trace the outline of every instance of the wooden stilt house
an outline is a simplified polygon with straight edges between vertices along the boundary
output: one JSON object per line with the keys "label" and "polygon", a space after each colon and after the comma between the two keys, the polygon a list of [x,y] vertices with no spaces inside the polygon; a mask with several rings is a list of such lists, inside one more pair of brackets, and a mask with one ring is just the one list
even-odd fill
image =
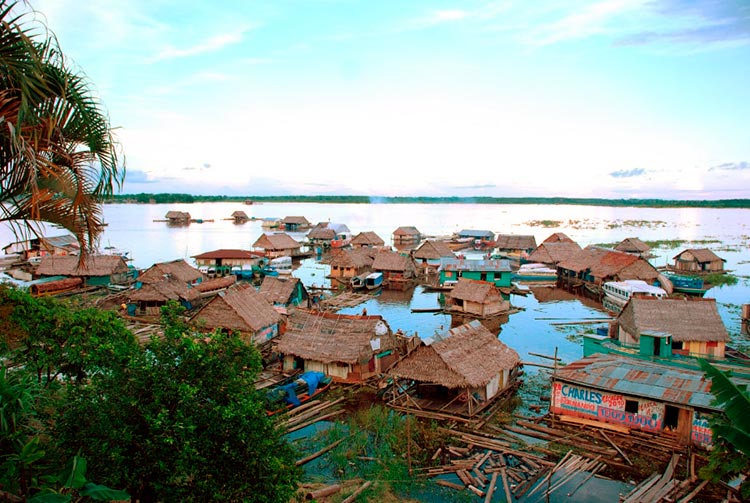
{"label": "wooden stilt house", "polygon": [[387,374],[398,381],[388,398],[390,406],[419,415],[420,411],[431,411],[446,415],[473,416],[485,409],[496,399],[506,392],[515,388],[520,362],[518,353],[504,344],[478,321],[474,321],[424,340],[422,344],[400,361]]}

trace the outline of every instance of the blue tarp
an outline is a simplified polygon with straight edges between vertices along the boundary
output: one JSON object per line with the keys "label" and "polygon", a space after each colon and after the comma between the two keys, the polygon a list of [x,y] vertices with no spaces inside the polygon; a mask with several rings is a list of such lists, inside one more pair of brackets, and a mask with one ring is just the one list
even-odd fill
{"label": "blue tarp", "polygon": [[302,374],[291,383],[280,387],[280,388],[284,393],[284,398],[285,402],[296,407],[300,405],[300,402],[297,396],[297,388],[306,385],[308,396],[312,396],[325,376],[322,372],[310,371]]}

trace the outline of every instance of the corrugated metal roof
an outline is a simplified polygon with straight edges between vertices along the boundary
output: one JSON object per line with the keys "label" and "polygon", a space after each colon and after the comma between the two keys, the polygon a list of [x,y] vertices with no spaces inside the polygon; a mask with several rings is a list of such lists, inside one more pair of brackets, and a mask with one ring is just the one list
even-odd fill
{"label": "corrugated metal roof", "polygon": [[[689,369],[616,355],[604,355],[598,354],[574,362],[557,371],[556,379],[567,382],[608,391],[613,393],[646,398],[677,405],[715,410],[720,410],[712,404],[714,396],[710,393],[711,382],[702,371]],[[750,380],[734,377],[732,379],[740,384],[749,384]]]}

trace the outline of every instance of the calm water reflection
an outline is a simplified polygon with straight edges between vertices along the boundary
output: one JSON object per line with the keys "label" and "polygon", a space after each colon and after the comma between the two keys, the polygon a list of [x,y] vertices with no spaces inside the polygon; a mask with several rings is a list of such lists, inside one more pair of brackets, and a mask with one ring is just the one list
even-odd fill
{"label": "calm water reflection", "polygon": [[[156,262],[184,258],[192,263],[191,257],[200,253],[221,248],[250,248],[263,231],[260,219],[239,225],[227,219],[235,210],[242,210],[252,218],[304,216],[312,223],[327,221],[346,224],[352,232],[374,231],[389,244],[393,230],[402,225],[416,226],[425,235],[445,236],[462,229],[485,229],[500,233],[534,235],[538,244],[553,232],[564,232],[584,247],[591,244],[614,244],[627,237],[638,237],[644,241],[665,240],[689,241],[655,249],[654,265],[668,264],[679,251],[687,247],[708,247],[726,260],[726,268],[741,278],[737,285],[711,289],[705,296],[717,299],[722,317],[735,344],[745,346],[748,339],[740,330],[740,305],[750,302],[750,229],[750,210],[688,208],[678,209],[620,208],[553,205],[419,205],[272,203],[245,205],[234,203],[203,203],[160,205],[106,205],[104,211],[108,225],[100,244],[130,250],[136,267],[145,268]],[[521,310],[501,326],[500,338],[519,352],[523,360],[535,360],[528,352],[552,354],[557,346],[559,355],[568,362],[581,356],[580,331],[596,328],[592,325],[558,325],[552,324],[606,316],[599,306],[574,298],[556,298],[513,295],[510,302]],[[384,292],[361,305],[343,311],[356,314],[366,307],[368,314],[382,314],[393,328],[425,336],[451,326],[451,318],[445,314],[412,313],[411,308],[438,307],[437,294],[417,287],[407,292]],[[329,286],[327,266],[309,258],[295,273],[308,286]],[[160,221],[169,210],[185,211],[207,222],[183,227],[171,227]],[[0,243],[14,240],[7,228],[0,228]],[[50,230],[49,235],[59,235],[62,231]],[[305,234],[295,234],[300,241]]]}

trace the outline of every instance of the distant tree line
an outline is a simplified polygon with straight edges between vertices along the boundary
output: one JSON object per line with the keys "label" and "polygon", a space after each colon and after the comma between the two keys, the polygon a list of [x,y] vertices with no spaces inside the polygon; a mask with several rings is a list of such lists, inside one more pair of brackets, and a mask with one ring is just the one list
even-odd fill
{"label": "distant tree line", "polygon": [[646,207],[659,208],[682,207],[713,208],[750,208],[750,199],[694,200],[642,199],[569,198],[563,197],[455,197],[409,196],[321,195],[306,196],[302,195],[256,196],[197,195],[174,193],[139,193],[137,194],[121,194],[110,197],[107,202],[114,203],[131,203],[154,204],[177,203],[226,202],[294,202],[348,204],[530,204],[629,207]]}

